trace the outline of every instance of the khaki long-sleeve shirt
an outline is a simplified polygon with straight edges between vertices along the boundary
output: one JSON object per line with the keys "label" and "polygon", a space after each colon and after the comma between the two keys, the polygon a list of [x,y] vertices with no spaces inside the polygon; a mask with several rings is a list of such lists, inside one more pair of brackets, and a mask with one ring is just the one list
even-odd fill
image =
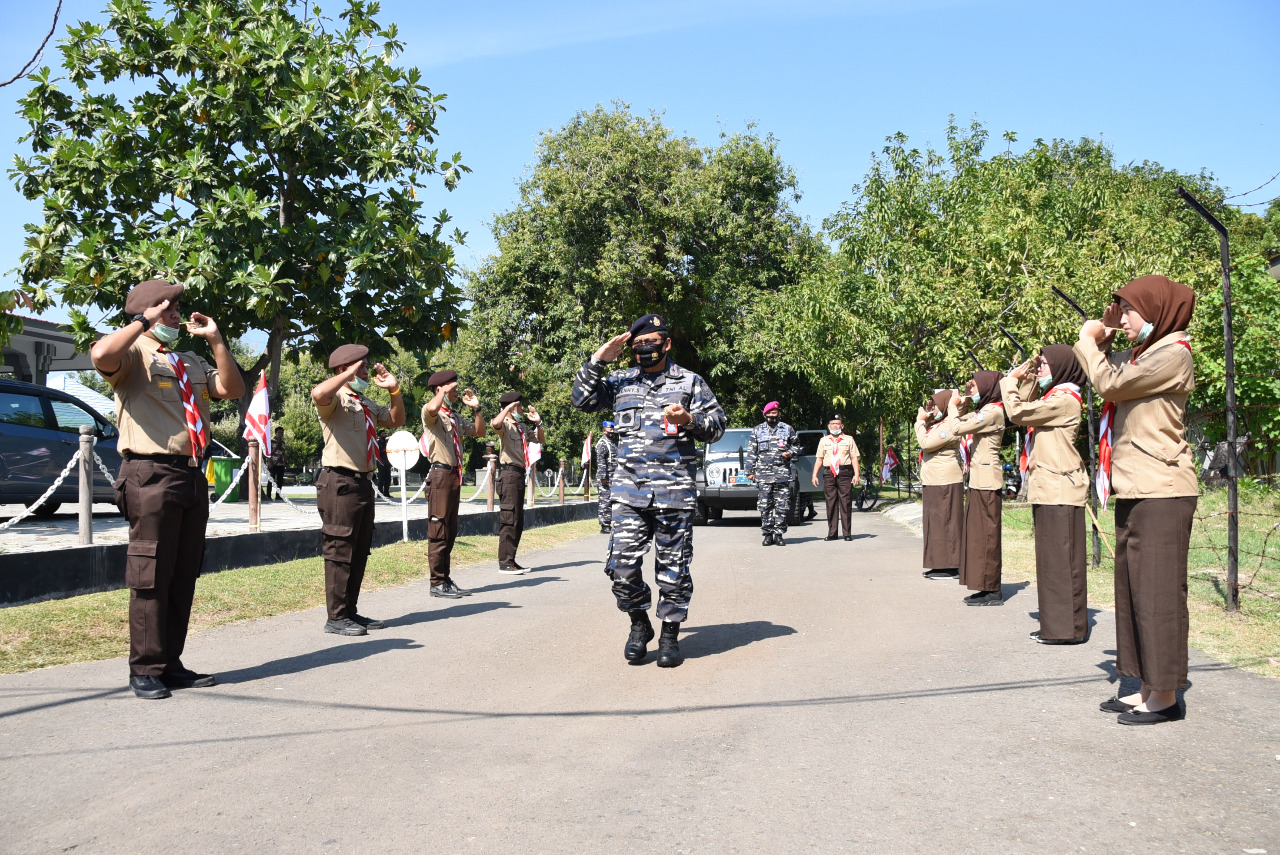
{"label": "khaki long-sleeve shirt", "polygon": [[1000,454],[1006,423],[1003,407],[998,404],[989,404],[976,411],[961,416],[953,405],[948,408],[948,416],[941,425],[943,431],[962,438],[970,435],[974,437],[970,455],[968,485],[970,489],[998,490],[1004,485]]}
{"label": "khaki long-sleeve shirt", "polygon": [[923,453],[920,475],[923,486],[942,486],[963,482],[963,474],[958,449],[961,438],[946,428],[946,420],[935,424],[930,428],[923,419],[916,419],[915,430],[918,443]]}
{"label": "khaki long-sleeve shirt", "polygon": [[[161,343],[149,336],[139,337],[124,354],[117,372],[102,375],[113,388],[120,433],[117,447],[120,452],[141,455],[190,455],[192,451],[179,382],[167,354],[160,352]],[[184,365],[202,421],[207,428],[210,423],[210,386],[218,376],[218,370],[193,352],[175,352]]]}
{"label": "khaki long-sleeve shirt", "polygon": [[1030,378],[1020,383],[1009,375],[1001,380],[1001,391],[1008,419],[1015,424],[1034,428],[1032,445],[1028,460],[1028,498],[1031,504],[1084,506],[1088,492],[1087,473],[1075,444],[1081,419],[1082,407],[1079,399],[1065,390],[1048,392],[1046,397],[1036,400],[1029,400],[1036,382]]}

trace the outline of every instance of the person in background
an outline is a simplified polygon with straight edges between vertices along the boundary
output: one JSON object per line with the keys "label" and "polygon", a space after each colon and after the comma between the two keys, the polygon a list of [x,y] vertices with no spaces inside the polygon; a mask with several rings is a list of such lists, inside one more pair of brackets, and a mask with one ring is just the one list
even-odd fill
{"label": "person in background", "polygon": [[602,433],[594,448],[597,470],[598,518],[602,534],[611,533],[612,519],[610,483],[617,462],[618,444],[614,422],[605,419],[602,426]]}
{"label": "person in background", "polygon": [[390,496],[392,479],[392,467],[387,456],[387,449],[388,435],[386,430],[378,430],[378,439],[379,458],[377,462],[377,477],[378,489],[384,496]]}
{"label": "person in background", "polygon": [[[484,422],[478,397],[468,388],[459,397],[457,372],[447,368],[432,374],[427,383],[432,395],[420,411],[423,430],[420,449],[429,462],[426,494],[429,518],[428,531],[428,554],[431,596],[455,599],[471,595],[471,591],[458,587],[451,577],[451,554],[457,536],[462,474],[462,436],[480,437],[484,435]],[[454,409],[459,398],[471,411],[469,420],[464,421]]]}
{"label": "person in background", "polygon": [[[500,504],[498,561],[500,574],[521,575],[529,570],[517,563],[516,556],[524,528],[524,513],[525,493],[528,475],[528,443],[532,441],[541,444],[545,442],[545,433],[540,416],[532,406],[526,409],[523,405],[521,392],[510,391],[499,398],[503,408],[491,422],[490,427],[499,438],[498,493]],[[526,417],[529,427],[525,427]]]}
{"label": "person in background", "polygon": [[959,582],[974,593],[963,599],[967,606],[998,606],[1004,603],[1001,586],[1002,566],[1002,499],[1000,493],[1004,481],[1000,453],[1006,426],[1003,401],[1000,396],[1000,372],[979,370],[966,385],[963,394],[954,394],[948,406],[948,417],[942,428],[961,438],[959,451],[968,476]]}
{"label": "person in background", "polygon": [[268,462],[268,470],[275,487],[268,486],[265,492],[265,499],[270,500],[276,497],[283,499],[283,490],[285,473],[287,468],[287,454],[284,427],[276,426],[273,431],[270,456]]}
{"label": "person in background", "polygon": [[859,454],[853,438],[844,434],[842,416],[834,413],[828,423],[828,434],[820,440],[816,451],[814,468],[811,474],[811,483],[815,488],[819,485],[818,472],[825,469],[824,482],[824,493],[828,526],[827,542],[836,540],[842,524],[845,541],[852,541],[852,487],[860,483]]}
{"label": "person in background", "polygon": [[964,503],[963,473],[958,451],[961,438],[945,428],[942,423],[954,394],[953,390],[945,389],[936,392],[916,414],[915,433],[921,452],[920,475],[922,486],[923,524],[923,555],[924,577],[930,579],[958,579],[962,550]]}
{"label": "person in background", "polygon": [[746,476],[758,486],[757,510],[760,514],[763,545],[785,545],[784,535],[787,530],[791,503],[791,486],[792,482],[791,461],[802,453],[797,433],[789,424],[781,421],[781,409],[778,401],[771,401],[763,407],[764,422],[754,428],[748,444],[745,459]]}

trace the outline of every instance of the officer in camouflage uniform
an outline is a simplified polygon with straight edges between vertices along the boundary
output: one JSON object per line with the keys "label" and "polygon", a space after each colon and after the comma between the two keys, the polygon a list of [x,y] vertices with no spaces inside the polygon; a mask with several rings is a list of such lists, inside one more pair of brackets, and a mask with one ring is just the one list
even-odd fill
{"label": "officer in camouflage uniform", "polygon": [[[607,566],[619,609],[630,614],[632,626],[623,654],[630,662],[641,662],[655,633],[647,613],[652,600],[651,590],[642,577],[642,562],[652,540],[655,544],[655,569],[660,594],[657,615],[663,622],[657,665],[672,668],[682,663],[678,642],[679,624],[685,620],[693,586],[689,570],[692,553],[692,521],[696,500],[694,477],[696,461],[695,439],[710,443],[724,435],[726,416],[703,378],[676,365],[667,355],[672,345],[664,317],[645,314],[626,332],[605,343],[576,374],[571,400],[576,409],[588,412],[613,409],[618,439],[617,464],[611,481],[613,532]],[[616,359],[627,342],[639,366],[605,375],[606,364]]]}
{"label": "officer in camouflage uniform", "polygon": [[602,533],[610,533],[612,524],[611,495],[610,486],[617,460],[618,444],[614,422],[605,420],[602,427],[602,435],[595,445],[594,450],[597,463],[598,487],[598,518]]}
{"label": "officer in camouflage uniform", "polygon": [[789,424],[780,421],[781,411],[777,400],[765,405],[763,411],[765,422],[754,429],[749,440],[745,457],[746,474],[758,487],[757,509],[760,514],[764,546],[785,544],[783,536],[787,529],[792,477],[790,461],[803,453],[796,432]]}

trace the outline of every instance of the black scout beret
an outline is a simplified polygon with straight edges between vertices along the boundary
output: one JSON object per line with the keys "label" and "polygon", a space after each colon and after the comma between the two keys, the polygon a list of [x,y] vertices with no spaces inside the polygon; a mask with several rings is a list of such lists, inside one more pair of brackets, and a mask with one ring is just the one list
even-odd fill
{"label": "black scout beret", "polygon": [[452,370],[443,370],[433,373],[429,379],[427,384],[429,388],[434,388],[454,382],[458,379],[458,375],[456,371]]}
{"label": "black scout beret", "polygon": [[340,346],[331,353],[328,364],[331,369],[351,364],[365,358],[369,352],[367,346],[354,344],[346,344]]}
{"label": "black scout beret", "polygon": [[522,393],[515,391],[511,391],[502,395],[499,400],[499,403],[504,406],[509,405],[509,404],[522,401]]}
{"label": "black scout beret", "polygon": [[184,291],[184,285],[169,282],[164,280],[147,280],[136,285],[131,289],[126,299],[124,308],[126,313],[131,316],[143,313],[148,309],[158,306],[163,300],[168,300],[172,303],[178,300]]}
{"label": "black scout beret", "polygon": [[667,335],[669,334],[665,319],[661,316],[656,314],[646,314],[635,321],[629,331],[633,338],[637,336],[657,332]]}

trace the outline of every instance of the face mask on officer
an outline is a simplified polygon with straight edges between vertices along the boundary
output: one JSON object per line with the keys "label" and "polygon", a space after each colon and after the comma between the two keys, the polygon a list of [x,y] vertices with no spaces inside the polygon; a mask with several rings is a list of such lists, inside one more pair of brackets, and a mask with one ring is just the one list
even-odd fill
{"label": "face mask on officer", "polygon": [[166,345],[172,345],[178,338],[181,331],[179,328],[170,327],[159,323],[154,323],[151,327],[151,331],[156,338],[162,343]]}
{"label": "face mask on officer", "polygon": [[1154,329],[1154,324],[1148,320],[1142,327],[1138,333],[1134,343],[1139,344],[1143,344],[1149,337]]}
{"label": "face mask on officer", "polygon": [[1046,375],[1048,376],[1041,377],[1037,380],[1039,387],[1042,391],[1048,389],[1052,382],[1052,375]]}
{"label": "face mask on officer", "polygon": [[364,393],[370,385],[369,381],[358,377],[354,377],[349,382],[350,387],[357,393]]}
{"label": "face mask on officer", "polygon": [[842,427],[838,426],[829,427],[829,431],[830,435],[839,437],[842,433]]}
{"label": "face mask on officer", "polygon": [[663,338],[656,342],[639,343],[632,346],[632,352],[639,366],[643,368],[653,367],[660,363],[664,356],[663,349],[667,339]]}
{"label": "face mask on officer", "polygon": [[764,417],[766,422],[770,427],[776,427],[780,420],[779,416],[776,412],[772,412]]}

